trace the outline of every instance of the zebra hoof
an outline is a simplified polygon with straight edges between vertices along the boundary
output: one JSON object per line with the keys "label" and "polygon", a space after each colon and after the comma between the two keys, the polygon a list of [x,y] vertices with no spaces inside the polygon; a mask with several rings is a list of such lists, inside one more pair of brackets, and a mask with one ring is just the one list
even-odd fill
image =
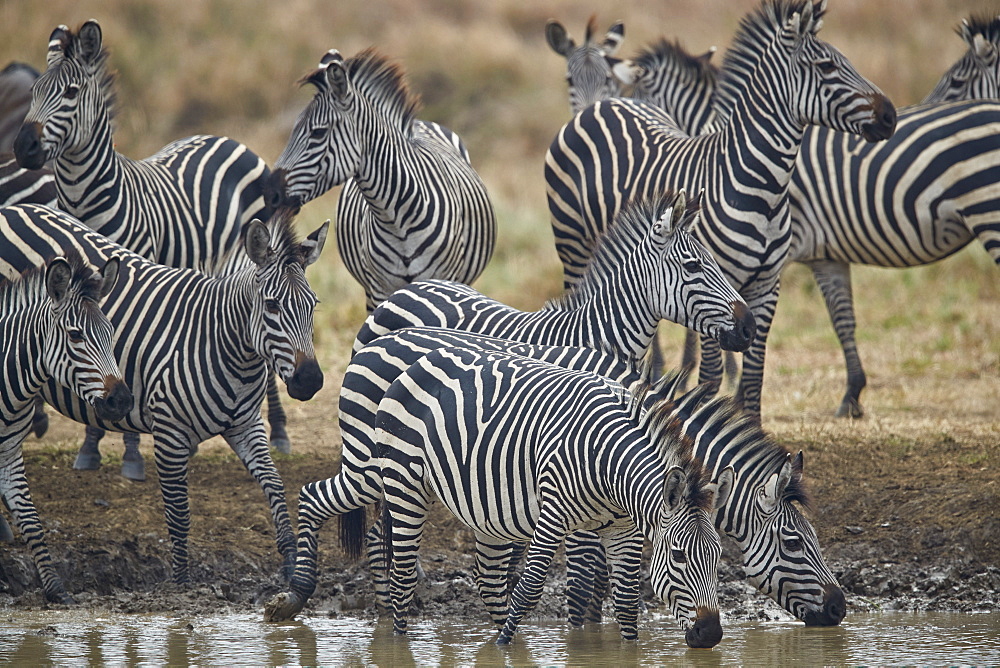
{"label": "zebra hoof", "polygon": [[845,398],[837,410],[835,416],[839,418],[859,419],[864,417],[864,411],[858,400]]}
{"label": "zebra hoof", "polygon": [[0,542],[5,542],[7,543],[14,542],[15,538],[11,526],[1,514],[0,516]]}
{"label": "zebra hoof", "polygon": [[304,600],[298,595],[293,592],[282,592],[277,594],[265,603],[264,610],[264,618],[265,622],[278,622],[291,620],[300,612],[304,606]]}
{"label": "zebra hoof", "polygon": [[33,416],[31,426],[32,432],[36,438],[41,438],[46,433],[49,426],[49,420],[47,414],[36,412]]}
{"label": "zebra hoof", "polygon": [[61,587],[57,590],[53,591],[47,591],[45,595],[46,600],[52,603],[67,605],[76,605],[77,602]]}
{"label": "zebra hoof", "polygon": [[290,440],[286,437],[279,437],[271,436],[270,443],[271,447],[282,454],[291,454],[291,445]]}
{"label": "zebra hoof", "polygon": [[81,451],[78,454],[72,468],[75,470],[98,470],[101,465],[101,457],[99,453],[85,452]]}
{"label": "zebra hoof", "polygon": [[137,482],[143,482],[146,480],[146,476],[144,467],[144,463],[141,459],[137,461],[123,461],[121,468],[121,475],[127,479]]}
{"label": "zebra hoof", "polygon": [[501,646],[509,646],[511,642],[511,637],[501,633],[498,637],[496,641],[496,645]]}

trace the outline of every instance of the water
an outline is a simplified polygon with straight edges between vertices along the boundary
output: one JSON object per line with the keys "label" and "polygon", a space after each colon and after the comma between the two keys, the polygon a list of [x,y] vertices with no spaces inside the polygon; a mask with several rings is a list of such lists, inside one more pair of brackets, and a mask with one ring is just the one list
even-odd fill
{"label": "water", "polygon": [[679,666],[917,664],[1000,664],[1000,613],[966,614],[932,613],[887,613],[849,616],[839,628],[809,628],[793,621],[727,624],[723,642],[713,650],[687,649],[675,625],[667,618],[645,619],[637,643],[622,643],[613,624],[598,625],[575,631],[558,622],[526,623],[510,648],[495,647],[491,626],[459,620],[415,620],[407,638],[394,638],[389,624],[349,618],[311,618],[277,625],[263,623],[259,615],[231,615],[216,617],[176,617],[133,615],[98,615],[69,611],[21,613],[0,611],[0,662],[18,665],[233,665],[428,666],[445,665],[510,666],[675,665]]}

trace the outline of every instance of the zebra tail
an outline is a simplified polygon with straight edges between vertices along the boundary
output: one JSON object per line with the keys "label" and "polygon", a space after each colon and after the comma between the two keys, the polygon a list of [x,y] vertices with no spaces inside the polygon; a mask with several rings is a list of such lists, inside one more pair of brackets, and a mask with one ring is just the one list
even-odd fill
{"label": "zebra tail", "polygon": [[350,559],[355,560],[359,559],[364,551],[367,522],[367,512],[366,507],[362,506],[339,516],[339,531],[340,545]]}

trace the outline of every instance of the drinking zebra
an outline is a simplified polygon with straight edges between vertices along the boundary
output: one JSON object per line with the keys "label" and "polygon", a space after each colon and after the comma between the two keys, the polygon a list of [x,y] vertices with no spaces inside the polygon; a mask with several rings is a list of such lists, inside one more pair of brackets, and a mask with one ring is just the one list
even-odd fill
{"label": "drinking zebra", "polygon": [[463,144],[454,133],[438,125],[415,119],[419,101],[406,87],[400,69],[371,48],[345,60],[336,49],[325,54],[316,70],[301,80],[316,87],[316,95],[299,116],[271,177],[271,203],[300,206],[339,184],[344,184],[339,200],[336,229],[337,245],[347,269],[364,288],[369,313],[396,289],[418,279],[439,278],[470,284],[479,276],[492,255],[496,238],[495,214],[484,184],[472,167]]}
{"label": "drinking zebra", "polygon": [[[639,597],[638,579],[644,538],[654,544],[650,572],[654,592],[664,600],[685,631],[685,640],[690,647],[712,647],[722,639],[717,602],[717,566],[722,547],[708,514],[725,502],[732,484],[731,470],[721,476],[720,484],[710,483],[672,419],[669,402],[661,402],[642,414],[643,392],[636,392],[628,402],[622,388],[600,377],[517,356],[444,348],[428,354],[393,381],[379,405],[375,427],[384,487],[384,518],[391,548],[390,591],[396,633],[406,633],[407,613],[416,580],[416,559],[428,508],[435,496],[477,535],[477,583],[492,602],[493,619],[502,625],[497,644],[509,643],[524,615],[538,603],[554,554],[567,534],[577,529],[597,530],[607,547],[621,637],[636,640]],[[525,569],[510,595],[509,612],[505,595],[496,596],[489,584],[506,580],[511,541],[530,541]]]}
{"label": "drinking zebra", "polygon": [[103,419],[62,385],[51,381],[41,390],[47,402],[75,421],[115,431],[153,434],[156,465],[170,541],[173,579],[179,583],[189,580],[187,538],[190,525],[187,479],[189,457],[199,442],[221,434],[263,490],[275,524],[278,549],[290,570],[296,552],[282,482],[271,458],[260,410],[271,369],[285,382],[290,397],[307,401],[321,388],[324,378],[315,359],[312,341],[315,296],[305,277],[305,267],[315,262],[325,242],[328,222],[300,242],[296,239],[291,211],[278,211],[267,224],[255,220],[247,226],[243,245],[234,251],[244,256],[244,269],[225,277],[213,277],[191,269],[177,269],[154,263],[124,249],[62,212],[35,205],[21,205],[0,210],[0,236],[7,241],[0,256],[0,273],[9,274],[43,263],[47,257],[75,248],[94,265],[116,257],[120,260],[119,280],[103,304],[114,331],[114,351],[136,400],[133,408],[122,420]]}
{"label": "drinking zebra", "polygon": [[[721,131],[691,138],[665,112],[641,102],[620,98],[597,102],[565,125],[550,146],[545,171],[550,213],[558,251],[568,284],[573,282],[591,258],[596,243],[627,197],[638,197],[660,187],[705,191],[702,221],[691,230],[716,257],[730,281],[746,299],[756,317],[757,335],[745,357],[738,395],[747,409],[759,415],[765,344],[777,301],[779,275],[790,244],[787,186],[807,122],[816,123],[859,134],[872,141],[890,137],[895,123],[895,110],[887,98],[857,72],[840,52],[815,37],[825,12],[825,1],[769,0],[743,20],[723,63],[717,109],[725,123]],[[702,362],[702,378],[719,377],[719,354]]]}
{"label": "drinking zebra", "polygon": [[[227,275],[239,270],[243,255],[237,252],[244,227],[255,218],[265,220],[272,214],[263,197],[270,172],[263,160],[244,145],[229,138],[201,135],[175,141],[145,160],[135,161],[116,152],[111,123],[115,105],[116,92],[100,25],[92,19],[75,31],[59,25],[48,38],[47,67],[32,87],[32,104],[13,146],[19,167],[35,170],[51,165],[59,207],[115,242],[151,260],[171,267],[192,268],[215,275]],[[268,404],[273,446],[286,453],[290,447],[277,388],[272,380]],[[74,467],[92,470],[100,465],[100,432],[90,428]],[[127,435],[123,476],[141,481],[145,474],[136,436]]]}
{"label": "drinking zebra", "polygon": [[58,383],[101,418],[113,421],[124,417],[133,408],[133,396],[120,371],[113,352],[112,327],[98,305],[110,292],[118,277],[119,259],[111,258],[101,263],[102,271],[94,272],[77,252],[69,252],[23,272],[4,272],[0,278],[0,388],[0,496],[29,548],[47,600],[59,603],[74,603],[54,567],[45,541],[44,530],[31,496],[26,476],[21,445],[31,428],[34,399],[49,380]]}
{"label": "drinking zebra", "polygon": [[553,19],[548,21],[545,28],[546,41],[553,51],[567,59],[566,79],[571,111],[574,115],[598,100],[621,95],[623,84],[633,76],[629,64],[615,57],[624,37],[624,26],[621,20],[611,25],[599,44],[596,40],[596,17],[592,15],[587,24],[583,43],[578,46],[561,23]]}

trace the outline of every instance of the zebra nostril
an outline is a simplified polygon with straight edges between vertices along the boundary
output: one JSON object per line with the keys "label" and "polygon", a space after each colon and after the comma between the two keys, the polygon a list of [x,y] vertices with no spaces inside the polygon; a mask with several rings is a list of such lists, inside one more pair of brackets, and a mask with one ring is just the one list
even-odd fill
{"label": "zebra nostril", "polygon": [[41,144],[39,138],[39,129],[35,123],[26,123],[21,128],[13,144],[13,150],[18,166],[24,169],[40,169],[44,164],[44,157],[41,150]]}

